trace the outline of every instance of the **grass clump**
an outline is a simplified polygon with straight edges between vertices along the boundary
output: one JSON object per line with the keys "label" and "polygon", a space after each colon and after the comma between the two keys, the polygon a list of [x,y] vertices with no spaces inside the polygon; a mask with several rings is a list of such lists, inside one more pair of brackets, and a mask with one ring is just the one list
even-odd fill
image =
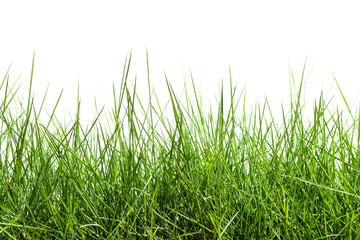
{"label": "grass clump", "polygon": [[[266,102],[262,108],[259,104],[249,116],[245,112],[245,96],[243,106],[239,105],[242,95],[237,98],[230,76],[230,106],[224,105],[224,92],[222,86],[217,112],[204,115],[193,81],[194,103],[187,96],[185,105],[180,101],[166,78],[174,122],[165,117],[156,95],[151,96],[149,80],[149,105],[145,108],[138,99],[135,89],[128,86],[128,75],[131,58],[124,65],[124,72],[119,92],[114,91],[114,107],[106,125],[100,120],[100,113],[86,130],[80,123],[80,101],[75,120],[68,125],[59,122],[55,116],[56,104],[46,124],[38,122],[42,107],[37,112],[31,98],[31,86],[26,108],[20,103],[20,114],[11,113],[10,105],[16,98],[17,89],[10,87],[8,72],[0,85],[5,97],[1,101],[0,164],[0,239],[224,239],[330,239],[335,238],[358,239],[360,222],[359,172],[360,166],[360,116],[355,118],[349,109],[352,121],[350,125],[343,119],[341,111],[330,112],[322,94],[314,104],[312,120],[304,121],[301,100],[303,76],[298,90],[292,100],[288,115],[283,109],[282,124],[277,125]],[[140,107],[143,118],[135,110],[136,103]],[[156,130],[159,125],[164,131],[162,135]],[[270,114],[270,118],[265,117],[266,109]]]}

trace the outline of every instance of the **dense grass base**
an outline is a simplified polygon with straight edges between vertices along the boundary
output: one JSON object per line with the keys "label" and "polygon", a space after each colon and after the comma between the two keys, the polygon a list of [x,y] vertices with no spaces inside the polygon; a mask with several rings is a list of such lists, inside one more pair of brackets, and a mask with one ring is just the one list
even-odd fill
{"label": "dense grass base", "polygon": [[[126,63],[119,96],[114,92],[114,106],[111,119],[114,127],[96,119],[89,129],[84,130],[79,121],[79,111],[74,122],[69,127],[56,121],[55,108],[47,125],[37,121],[41,110],[36,110],[29,95],[27,107],[17,117],[11,112],[9,106],[15,95],[5,75],[1,88],[5,96],[1,103],[0,162],[0,239],[230,239],[360,239],[360,200],[359,196],[360,170],[360,118],[353,118],[349,127],[344,123],[341,112],[330,113],[322,96],[314,103],[313,120],[304,124],[301,101],[302,79],[288,114],[283,113],[283,123],[277,126],[267,105],[259,106],[249,115],[245,115],[245,107],[238,109],[240,98],[236,99],[231,79],[231,105],[225,109],[222,88],[217,114],[205,117],[195,89],[195,106],[187,97],[186,108],[175,96],[173,90],[167,80],[174,120],[173,124],[164,117],[157,99],[152,96],[146,109],[137,101],[135,89],[129,89],[127,79],[131,57]],[[135,113],[135,104],[142,107],[144,119],[140,119],[139,113]],[[155,129],[160,124],[166,134],[160,134]],[[270,114],[270,120],[264,117],[267,110]],[[56,126],[55,131],[50,131],[50,125]]]}

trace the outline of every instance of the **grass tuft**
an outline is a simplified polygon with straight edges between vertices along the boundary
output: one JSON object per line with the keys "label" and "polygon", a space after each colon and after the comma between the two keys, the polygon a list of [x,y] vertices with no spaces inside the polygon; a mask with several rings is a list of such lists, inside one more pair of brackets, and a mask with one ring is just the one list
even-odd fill
{"label": "grass tuft", "polygon": [[[360,239],[360,176],[360,113],[352,114],[336,79],[334,78],[351,117],[351,123],[347,124],[341,111],[330,112],[322,93],[314,103],[312,119],[304,119],[301,92],[303,88],[304,67],[299,87],[295,94],[290,88],[292,100],[288,114],[283,108],[280,126],[275,121],[267,100],[263,106],[257,105],[249,116],[245,110],[245,90],[238,95],[232,82],[230,69],[230,92],[225,94],[222,81],[217,111],[206,115],[202,110],[202,102],[191,76],[194,101],[190,101],[190,93],[187,88],[185,104],[178,99],[169,81],[165,75],[174,122],[170,121],[165,115],[155,92],[150,91],[149,62],[147,57],[149,105],[144,107],[136,93],[136,80],[133,89],[127,85],[131,59],[126,60],[119,92],[113,87],[114,105],[107,123],[102,122],[99,112],[89,128],[85,129],[80,124],[80,102],[78,97],[75,120],[67,124],[58,122],[55,112],[61,93],[47,123],[42,124],[38,120],[45,98],[38,112],[35,108],[31,94],[34,66],[33,60],[27,106],[18,103],[19,114],[10,111],[19,88],[9,87],[9,69],[4,76],[0,86],[3,97],[0,107],[0,239],[257,239],[328,239],[337,238]],[[229,107],[224,104],[224,95],[231,97]],[[163,129],[162,134],[156,130],[159,126]],[[264,117],[267,110],[271,118]],[[54,130],[50,130],[50,125],[55,126]]]}

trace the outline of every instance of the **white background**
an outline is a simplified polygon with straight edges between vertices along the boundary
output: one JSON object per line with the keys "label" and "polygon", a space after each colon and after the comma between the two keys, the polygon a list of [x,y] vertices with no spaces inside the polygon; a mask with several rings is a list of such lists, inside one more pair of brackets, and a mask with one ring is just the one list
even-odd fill
{"label": "white background", "polygon": [[33,89],[37,107],[39,107],[47,86],[50,82],[49,91],[45,106],[48,111],[52,109],[62,88],[64,92],[57,114],[61,119],[64,113],[74,117],[76,110],[77,83],[79,82],[82,107],[82,120],[93,119],[95,98],[99,107],[106,106],[107,111],[111,109],[113,102],[112,84],[119,86],[126,57],[132,52],[132,61],[129,78],[132,84],[137,76],[137,91],[147,105],[146,47],[149,53],[150,79],[162,103],[166,103],[169,97],[166,86],[164,71],[178,96],[182,94],[184,78],[190,91],[190,68],[206,110],[209,102],[215,104],[222,78],[227,90],[229,86],[229,65],[231,69],[233,81],[239,92],[245,87],[247,92],[247,103],[251,106],[258,102],[263,104],[266,96],[275,114],[280,117],[281,102],[287,107],[289,102],[289,69],[294,72],[296,84],[300,83],[302,69],[307,57],[306,74],[314,67],[306,83],[307,108],[311,110],[313,101],[323,89],[325,96],[334,96],[335,105],[344,106],[339,100],[341,96],[337,90],[332,74],[336,77],[354,113],[357,107],[360,82],[360,20],[359,7],[355,1],[224,1],[160,1],[156,0],[146,1],[75,1],[14,1],[0,1],[0,75],[2,79],[11,63],[10,83],[14,83],[19,75],[20,93],[26,102],[33,54],[35,50],[35,65]]}

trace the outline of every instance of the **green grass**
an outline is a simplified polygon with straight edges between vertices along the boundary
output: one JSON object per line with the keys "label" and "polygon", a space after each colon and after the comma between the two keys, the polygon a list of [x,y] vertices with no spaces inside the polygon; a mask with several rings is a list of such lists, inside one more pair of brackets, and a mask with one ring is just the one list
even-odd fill
{"label": "green grass", "polygon": [[[49,121],[45,123],[38,122],[43,105],[38,110],[34,106],[30,87],[27,102],[16,103],[18,88],[9,85],[8,71],[1,83],[2,100],[1,104],[0,157],[0,239],[360,239],[360,233],[360,147],[360,113],[352,114],[343,93],[338,87],[349,112],[329,111],[329,104],[322,95],[314,102],[312,119],[304,119],[302,99],[304,68],[299,87],[296,91],[294,76],[290,75],[291,104],[288,112],[284,110],[279,124],[273,116],[269,104],[257,105],[250,114],[246,113],[244,93],[238,95],[230,77],[230,93],[224,93],[222,84],[217,108],[208,114],[202,111],[202,105],[193,81],[191,90],[194,101],[190,100],[191,91],[186,90],[186,102],[181,102],[166,78],[173,122],[164,114],[165,108],[160,105],[156,93],[152,94],[148,77],[149,97],[148,106],[142,105],[136,94],[136,87],[131,88],[127,82],[131,57],[125,63],[120,89],[114,91],[114,105],[106,122],[98,117],[85,129],[80,123],[80,100],[75,120],[65,124],[58,121],[55,112],[57,104],[49,115]],[[224,94],[230,96],[231,101],[227,107],[224,103]],[[350,122],[342,116],[350,112]],[[15,103],[18,113],[11,112]],[[34,68],[33,62],[30,85]]]}

